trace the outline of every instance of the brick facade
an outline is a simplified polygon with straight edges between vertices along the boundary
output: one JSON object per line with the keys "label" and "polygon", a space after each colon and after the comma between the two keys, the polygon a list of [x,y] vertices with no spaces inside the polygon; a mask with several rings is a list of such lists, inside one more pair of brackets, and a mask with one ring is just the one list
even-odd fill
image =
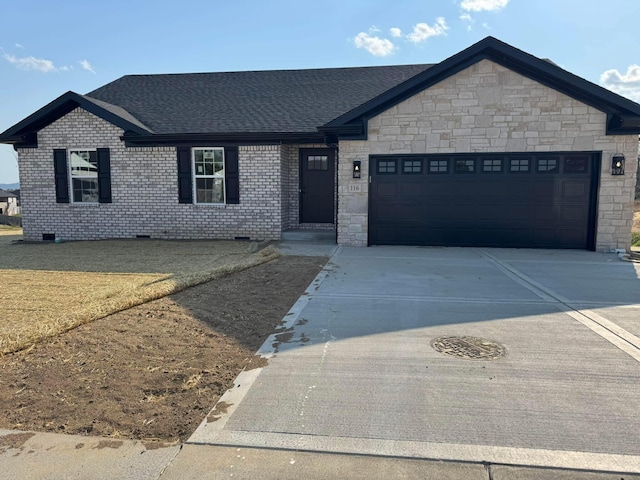
{"label": "brick facade", "polygon": [[[78,108],[41,130],[38,135],[38,148],[19,150],[19,166],[24,208],[24,239],[34,241],[42,240],[42,234],[54,234],[62,240],[86,240],[110,238],[131,238],[139,235],[165,239],[230,239],[241,237],[263,240],[279,239],[283,228],[283,202],[281,146],[239,146],[240,205],[199,205],[178,203],[176,147],[144,147],[126,148],[120,138],[124,131],[82,109]],[[56,203],[53,163],[53,152],[55,148],[80,149],[110,148],[112,204],[87,203]]]}
{"label": "brick facade", "polygon": [[[605,135],[607,114],[488,60],[483,60],[379,114],[368,121],[368,139],[364,141],[340,141],[339,182],[338,244],[366,247],[368,222],[368,156],[376,154],[503,152],[602,151],[602,166],[598,206],[596,250],[629,249],[637,164],[634,160],[638,155],[638,135]],[[627,158],[625,176],[611,176],[610,171],[612,154],[622,152]],[[351,179],[352,160],[362,160],[362,180]]]}

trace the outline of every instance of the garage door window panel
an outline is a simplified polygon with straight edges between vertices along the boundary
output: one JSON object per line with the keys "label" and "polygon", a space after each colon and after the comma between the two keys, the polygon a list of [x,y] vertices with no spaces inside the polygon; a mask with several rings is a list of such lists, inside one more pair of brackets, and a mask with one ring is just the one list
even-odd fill
{"label": "garage door window panel", "polygon": [[432,160],[429,160],[429,167],[428,174],[447,174],[449,170],[448,169],[449,161],[445,159],[436,159]]}
{"label": "garage door window panel", "polygon": [[568,157],[564,158],[563,164],[563,170],[565,174],[584,174],[588,173],[588,157]]}
{"label": "garage door window panel", "polygon": [[390,160],[377,160],[377,174],[384,175],[395,175],[397,172],[397,161],[394,159]]}
{"label": "garage door window panel", "polygon": [[509,171],[512,173],[526,173],[530,172],[530,159],[509,159]]}
{"label": "garage door window panel", "polygon": [[464,174],[475,173],[475,159],[459,159],[455,161],[455,165],[454,169],[455,173],[460,173]]}
{"label": "garage door window panel", "polygon": [[559,173],[559,162],[557,158],[541,158],[537,160],[537,173]]}
{"label": "garage door window panel", "polygon": [[422,160],[408,160],[406,159],[402,161],[402,173],[412,175],[422,174],[422,168],[423,170],[422,164],[423,164]]}
{"label": "garage door window panel", "polygon": [[484,159],[482,162],[482,173],[502,173],[502,159]]}

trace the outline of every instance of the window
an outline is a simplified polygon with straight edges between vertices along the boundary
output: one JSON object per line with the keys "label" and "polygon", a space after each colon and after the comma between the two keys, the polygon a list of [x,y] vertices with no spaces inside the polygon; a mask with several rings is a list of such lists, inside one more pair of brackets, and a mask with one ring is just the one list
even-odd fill
{"label": "window", "polygon": [[529,161],[529,159],[510,159],[510,167],[509,167],[511,172],[528,172],[530,168]]}
{"label": "window", "polygon": [[429,160],[429,173],[447,173],[448,171],[448,160]]}
{"label": "window", "polygon": [[459,159],[455,161],[455,173],[473,173],[475,170],[475,159]]}
{"label": "window", "polygon": [[564,159],[564,173],[588,173],[588,157],[569,157]]}
{"label": "window", "polygon": [[307,160],[308,164],[307,165],[308,170],[324,170],[324,171],[328,170],[328,156],[324,155],[308,155]]}
{"label": "window", "polygon": [[224,148],[193,148],[193,164],[195,195],[195,203],[218,204],[225,203],[225,185],[224,162]]}
{"label": "window", "polygon": [[403,174],[418,174],[422,173],[422,160],[403,160]]}
{"label": "window", "polygon": [[377,165],[377,174],[396,174],[396,160],[378,160]]}
{"label": "window", "polygon": [[486,173],[500,173],[502,170],[502,159],[483,159],[482,171]]}
{"label": "window", "polygon": [[558,159],[541,159],[543,158],[537,160],[537,171],[543,173],[558,173]]}
{"label": "window", "polygon": [[96,203],[99,201],[98,172],[98,165],[97,152],[94,150],[69,150],[69,162],[72,196],[72,202],[77,203],[83,202],[90,203]]}
{"label": "window", "polygon": [[185,145],[176,147],[177,158],[178,202],[182,204],[191,204],[195,203],[212,205],[231,204],[240,204],[239,162],[237,146],[217,147],[198,147],[194,148]]}
{"label": "window", "polygon": [[97,148],[95,149],[53,149],[53,164],[55,187],[56,203],[112,203],[111,191],[110,154],[109,148]]}

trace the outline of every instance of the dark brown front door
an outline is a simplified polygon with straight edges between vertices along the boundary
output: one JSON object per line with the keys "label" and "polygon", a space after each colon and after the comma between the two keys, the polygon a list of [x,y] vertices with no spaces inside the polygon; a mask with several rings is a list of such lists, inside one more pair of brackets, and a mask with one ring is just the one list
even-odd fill
{"label": "dark brown front door", "polygon": [[301,149],[300,154],[300,223],[334,223],[334,217],[335,154],[333,149]]}

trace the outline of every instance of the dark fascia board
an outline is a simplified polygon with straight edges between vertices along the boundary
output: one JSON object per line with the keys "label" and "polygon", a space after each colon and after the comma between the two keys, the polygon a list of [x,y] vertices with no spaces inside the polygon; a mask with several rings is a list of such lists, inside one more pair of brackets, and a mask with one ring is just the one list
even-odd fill
{"label": "dark fascia board", "polygon": [[263,145],[325,143],[325,134],[317,132],[283,132],[279,133],[263,132],[240,132],[218,133],[178,134],[163,134],[141,135],[131,132],[126,132],[121,138],[125,143],[125,147],[149,147],[156,146],[201,145],[205,146],[214,144],[218,146],[243,145]]}
{"label": "dark fascia board", "polygon": [[607,134],[636,134],[640,133],[640,116],[634,116],[615,114],[608,114],[607,123]]}
{"label": "dark fascia board", "polygon": [[33,134],[78,107],[82,108],[110,123],[126,131],[131,131],[140,134],[149,134],[150,132],[132,123],[96,104],[90,100],[74,92],[69,91],[15,125],[11,127],[0,135],[0,143],[6,143],[13,144],[17,146],[33,146],[33,142],[26,141],[26,137]]}
{"label": "dark fascia board", "polygon": [[[363,124],[370,118],[425,89],[465,69],[481,60],[486,59],[493,61],[593,107],[610,114],[624,117],[626,125],[632,124],[632,119],[640,117],[640,105],[632,101],[568,72],[548,61],[540,59],[492,37],[486,38],[378,96],[349,112],[320,127],[320,131],[341,133],[352,129],[354,124],[359,124],[361,135],[365,133]],[[624,133],[640,133],[640,128],[630,129]]]}

